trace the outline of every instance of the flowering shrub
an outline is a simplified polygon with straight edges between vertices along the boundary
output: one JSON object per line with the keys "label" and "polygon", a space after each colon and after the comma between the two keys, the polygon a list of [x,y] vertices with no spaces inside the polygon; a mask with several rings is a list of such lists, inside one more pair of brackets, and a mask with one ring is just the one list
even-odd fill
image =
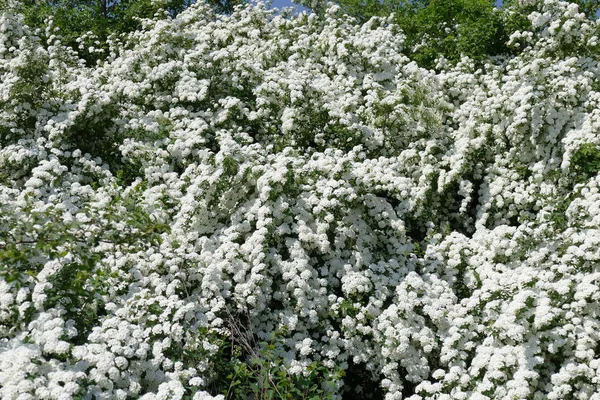
{"label": "flowering shrub", "polygon": [[599,26],[567,2],[540,0],[531,2],[530,30],[515,31],[507,45],[520,50],[478,66],[466,57],[454,67],[439,58],[437,72],[423,69],[402,54],[404,33],[387,18],[356,25],[333,6],[323,15],[278,16],[261,4],[237,9],[231,16],[220,16],[198,3],[174,18],[145,21],[143,29],[109,41],[109,60],[90,68],[61,42],[51,26],[35,35],[8,5],[0,15],[0,396],[4,399],[115,399],[338,398],[353,396],[391,399],[600,399],[600,149]]}

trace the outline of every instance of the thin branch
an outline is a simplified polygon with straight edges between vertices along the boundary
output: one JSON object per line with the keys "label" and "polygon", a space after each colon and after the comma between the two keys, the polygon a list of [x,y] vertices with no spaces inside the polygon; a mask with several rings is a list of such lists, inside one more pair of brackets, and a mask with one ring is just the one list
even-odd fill
{"label": "thin branch", "polygon": [[[13,243],[12,244],[13,245],[35,245],[41,242],[48,243],[52,242],[51,241],[46,239],[42,239],[40,240],[20,240]],[[98,239],[97,242],[100,243],[115,244],[115,242],[101,239]],[[11,243],[0,243],[0,250],[2,249],[6,249]],[[75,239],[75,242],[80,243],[88,243],[88,241],[80,239]]]}

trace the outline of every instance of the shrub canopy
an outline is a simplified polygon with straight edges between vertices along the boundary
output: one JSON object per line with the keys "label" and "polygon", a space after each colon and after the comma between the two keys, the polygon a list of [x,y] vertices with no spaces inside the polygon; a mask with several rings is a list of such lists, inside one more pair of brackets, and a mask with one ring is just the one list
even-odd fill
{"label": "shrub canopy", "polygon": [[254,368],[247,358],[269,352],[266,378],[278,377],[289,386],[275,386],[274,398],[300,388],[337,398],[362,389],[364,398],[407,399],[600,399],[600,193],[600,92],[599,25],[572,4],[553,0],[528,1],[530,24],[510,35],[507,53],[481,62],[463,56],[456,65],[437,57],[436,70],[423,68],[405,55],[405,33],[391,18],[374,18],[360,25],[333,5],[322,15],[276,15],[261,3],[218,16],[209,6],[194,4],[177,16],[146,20],[140,29],[107,40],[108,59],[90,67],[63,43],[50,21],[46,30],[34,34],[13,6],[4,6],[0,19],[0,398],[180,399],[243,398],[248,392],[234,391],[240,368]]}

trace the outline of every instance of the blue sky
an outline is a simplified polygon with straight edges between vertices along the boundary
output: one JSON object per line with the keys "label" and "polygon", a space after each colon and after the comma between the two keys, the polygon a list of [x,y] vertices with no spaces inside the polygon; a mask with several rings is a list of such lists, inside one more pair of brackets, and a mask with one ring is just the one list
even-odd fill
{"label": "blue sky", "polygon": [[300,10],[304,9],[303,7],[298,5],[294,3],[293,4],[291,0],[272,0],[273,7],[280,8],[292,6],[295,7]]}

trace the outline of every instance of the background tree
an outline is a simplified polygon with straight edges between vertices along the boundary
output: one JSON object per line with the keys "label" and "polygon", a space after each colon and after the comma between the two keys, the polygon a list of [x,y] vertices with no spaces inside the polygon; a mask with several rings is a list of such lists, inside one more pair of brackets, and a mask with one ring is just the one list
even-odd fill
{"label": "background tree", "polygon": [[[584,13],[588,18],[592,19],[596,19],[598,15],[600,8],[600,0],[564,0],[570,3],[576,3],[579,7],[579,11]],[[535,8],[538,1],[508,0],[503,0],[502,2],[503,8],[514,7],[531,7]]]}
{"label": "background tree", "polygon": [[[341,6],[342,12],[356,18],[358,23],[365,22],[374,16],[387,16],[394,12],[394,20],[403,30],[406,35],[406,54],[421,66],[434,67],[435,61],[440,55],[455,63],[465,54],[479,61],[491,55],[498,55],[506,51],[504,46],[507,36],[505,31],[501,13],[495,8],[495,2],[491,0],[340,0],[335,2]],[[319,8],[314,4],[303,4],[314,9]]]}
{"label": "background tree", "polygon": [[409,8],[407,12],[400,12],[398,16],[398,22],[404,29],[407,36],[407,42],[411,57],[421,65],[431,67],[440,55],[453,62],[459,61],[462,55],[467,55],[476,60],[481,60],[488,57],[506,53],[504,43],[507,37],[502,20],[502,16],[495,7],[493,0],[432,0],[427,2],[422,2],[415,8]]}
{"label": "background tree", "polygon": [[[509,54],[516,51],[505,46],[511,34],[518,30],[528,29],[530,25],[527,15],[538,7],[536,1],[507,0],[501,8],[496,7],[496,0],[336,0],[343,12],[356,18],[358,23],[365,22],[374,16],[387,16],[394,13],[396,22],[406,34],[406,54],[423,67],[434,68],[437,57],[442,56],[452,63],[456,63],[464,55],[480,62],[488,57]],[[596,18],[600,5],[600,0],[577,0],[572,2],[578,4],[580,10],[589,18]],[[314,2],[310,3],[301,1],[301,4],[316,10],[323,9]]]}
{"label": "background tree", "polygon": [[[85,0],[26,0],[21,5],[21,11],[25,17],[25,22],[32,28],[39,28],[44,31],[47,17],[52,17],[54,27],[58,28],[58,32],[64,43],[75,49],[88,64],[94,64],[98,60],[105,58],[107,54],[107,40],[110,35],[126,33],[134,31],[141,27],[141,19],[154,17],[158,13],[167,13],[174,17],[195,2],[195,0]],[[231,13],[236,5],[243,3],[247,0],[206,0],[219,13]]]}

